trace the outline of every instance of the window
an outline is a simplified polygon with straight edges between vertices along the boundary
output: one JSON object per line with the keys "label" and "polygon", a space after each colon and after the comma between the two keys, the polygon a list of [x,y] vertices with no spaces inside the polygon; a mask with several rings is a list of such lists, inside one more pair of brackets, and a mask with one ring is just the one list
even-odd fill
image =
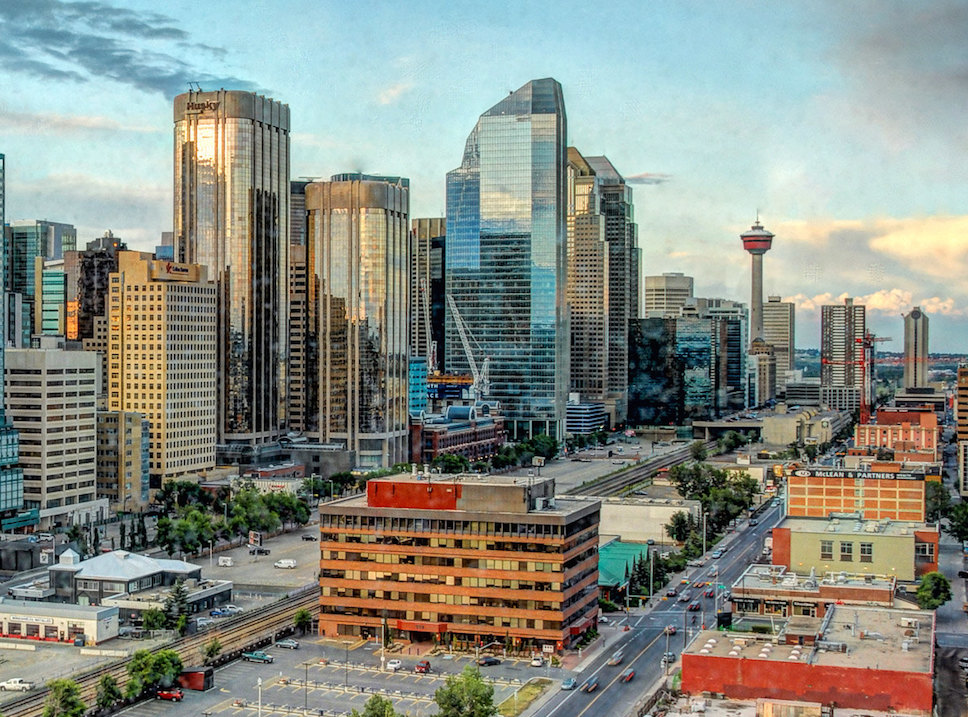
{"label": "window", "polygon": [[860,544],[859,560],[863,563],[869,563],[873,562],[873,544],[862,542]]}
{"label": "window", "polygon": [[840,542],[840,560],[844,562],[848,562],[853,560],[853,542]]}
{"label": "window", "polygon": [[820,560],[833,560],[833,541],[829,540],[821,540],[820,545]]}

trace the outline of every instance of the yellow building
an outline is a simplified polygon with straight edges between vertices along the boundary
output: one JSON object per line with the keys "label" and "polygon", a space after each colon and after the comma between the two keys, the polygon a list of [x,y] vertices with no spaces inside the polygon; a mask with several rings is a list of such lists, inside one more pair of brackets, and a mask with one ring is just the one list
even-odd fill
{"label": "yellow building", "polygon": [[158,489],[166,481],[213,468],[215,464],[216,420],[216,289],[203,266],[150,259],[136,252],[118,252],[118,273],[111,273],[108,312],[108,409],[142,413],[148,420],[151,432],[149,475],[151,489]]}

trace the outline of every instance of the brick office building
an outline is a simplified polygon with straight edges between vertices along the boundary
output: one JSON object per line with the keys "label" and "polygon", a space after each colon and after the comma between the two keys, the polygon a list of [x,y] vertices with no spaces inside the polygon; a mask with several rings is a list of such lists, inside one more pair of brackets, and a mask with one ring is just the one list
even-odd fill
{"label": "brick office building", "polygon": [[825,518],[849,514],[865,520],[879,519],[925,522],[925,471],[919,470],[882,472],[858,469],[818,467],[797,468],[787,479],[787,516],[794,517]]}
{"label": "brick office building", "polygon": [[430,477],[402,475],[369,480],[366,494],[327,503],[320,508],[320,633],[329,636],[378,637],[384,624],[397,639],[478,645],[496,642],[522,650],[547,645],[559,650],[570,646],[596,623],[597,609],[599,500],[555,497],[553,479],[483,476]]}

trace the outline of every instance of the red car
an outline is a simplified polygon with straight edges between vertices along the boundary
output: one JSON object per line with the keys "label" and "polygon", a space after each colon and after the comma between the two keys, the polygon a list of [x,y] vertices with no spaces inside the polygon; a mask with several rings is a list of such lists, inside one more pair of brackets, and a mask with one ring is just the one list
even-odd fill
{"label": "red car", "polygon": [[156,699],[179,702],[183,699],[184,695],[183,691],[181,689],[172,687],[174,688],[165,688],[159,689],[156,693]]}
{"label": "red car", "polygon": [[430,673],[431,669],[431,666],[428,660],[422,660],[415,664],[414,672],[419,673]]}
{"label": "red car", "polygon": [[707,598],[711,598],[715,597],[715,590],[714,588],[710,588],[706,590],[705,589],[704,596]]}

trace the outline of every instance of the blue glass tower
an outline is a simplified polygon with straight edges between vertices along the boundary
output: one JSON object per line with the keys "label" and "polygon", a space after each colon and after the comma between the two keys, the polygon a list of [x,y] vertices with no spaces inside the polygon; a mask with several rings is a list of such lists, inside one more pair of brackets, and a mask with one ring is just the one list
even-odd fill
{"label": "blue glass tower", "polygon": [[[19,465],[19,433],[13,427],[4,410],[4,382],[0,380],[0,513],[9,513],[23,507],[23,472]],[[0,232],[5,230],[5,157],[0,153]],[[0,341],[0,379],[4,377],[3,345],[4,342]],[[0,323],[5,319],[5,312],[0,311]],[[4,327],[0,324],[0,336],[5,336]],[[0,242],[0,247],[7,251],[6,242]],[[0,296],[3,296],[5,287],[0,286]],[[6,265],[5,256],[0,265]]]}
{"label": "blue glass tower", "polygon": [[[561,439],[569,373],[565,312],[565,261],[567,169],[566,119],[561,85],[552,78],[531,81],[484,113],[467,139],[461,166],[447,174],[446,292],[454,301],[468,331],[474,361],[479,367],[488,359],[490,388],[484,399],[500,401],[510,439],[519,440],[541,432]],[[450,372],[472,373],[471,366],[449,305],[445,320],[445,369]]]}

